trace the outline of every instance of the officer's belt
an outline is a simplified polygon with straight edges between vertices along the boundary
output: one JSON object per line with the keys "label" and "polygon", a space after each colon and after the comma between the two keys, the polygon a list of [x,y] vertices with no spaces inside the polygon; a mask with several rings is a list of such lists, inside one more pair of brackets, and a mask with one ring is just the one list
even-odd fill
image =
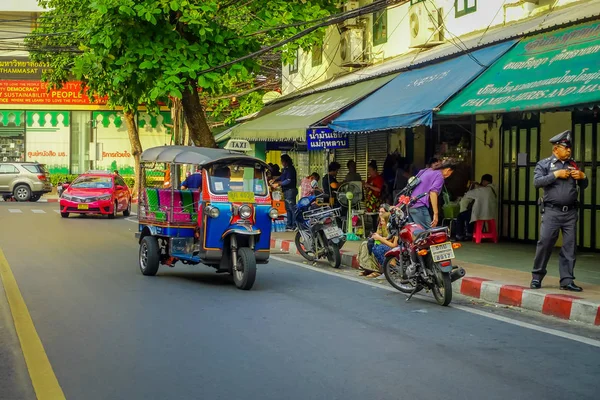
{"label": "officer's belt", "polygon": [[564,212],[565,212],[578,208],[578,203],[576,203],[572,205],[563,206],[557,205],[550,203],[546,203],[545,201],[544,206],[547,207],[560,210]]}

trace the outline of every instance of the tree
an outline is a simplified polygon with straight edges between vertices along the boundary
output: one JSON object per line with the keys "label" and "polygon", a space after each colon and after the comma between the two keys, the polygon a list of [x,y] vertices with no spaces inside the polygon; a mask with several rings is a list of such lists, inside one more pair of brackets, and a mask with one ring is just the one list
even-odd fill
{"label": "tree", "polygon": [[[89,95],[106,97],[110,106],[123,108],[136,164],[142,151],[134,115],[143,103],[153,112],[170,98],[181,99],[191,141],[197,146],[212,147],[216,145],[207,123],[199,92],[219,96],[237,89],[240,83],[252,83],[260,72],[261,62],[256,58],[235,61],[273,43],[298,33],[314,20],[326,17],[336,10],[334,0],[246,0],[38,0],[41,5],[49,10],[27,41],[34,60],[50,62],[53,71],[44,77],[55,86],[59,86],[71,78],[81,80]],[[299,47],[307,49],[319,42],[319,31],[315,32],[281,48],[281,57],[284,62],[291,63]],[[225,68],[218,68],[227,63],[233,63]]]}

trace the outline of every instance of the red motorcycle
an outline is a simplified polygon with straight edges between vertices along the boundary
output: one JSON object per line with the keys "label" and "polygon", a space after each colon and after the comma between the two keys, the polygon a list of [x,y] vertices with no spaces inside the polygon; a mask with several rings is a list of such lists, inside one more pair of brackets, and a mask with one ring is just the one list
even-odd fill
{"label": "red motorcycle", "polygon": [[409,221],[409,209],[417,200],[428,194],[423,194],[411,199],[404,195],[400,197],[399,206],[395,208],[390,218],[389,227],[390,232],[399,236],[399,246],[386,252],[383,268],[386,279],[394,288],[409,295],[407,301],[411,299],[414,294],[424,289],[432,292],[438,304],[444,306],[449,305],[452,299],[452,282],[464,277],[466,273],[464,269],[453,265],[454,251],[462,246],[458,243],[452,243],[449,238],[449,232],[447,227],[424,229],[422,226]]}

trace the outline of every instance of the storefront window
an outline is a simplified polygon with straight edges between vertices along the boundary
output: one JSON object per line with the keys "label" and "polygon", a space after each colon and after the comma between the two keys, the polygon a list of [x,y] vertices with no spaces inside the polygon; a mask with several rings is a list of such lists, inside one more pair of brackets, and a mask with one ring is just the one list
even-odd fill
{"label": "storefront window", "polygon": [[72,111],[71,132],[71,173],[76,174],[83,173],[90,168],[89,155],[90,131],[90,125],[91,113],[88,111]]}
{"label": "storefront window", "polygon": [[0,161],[7,162],[15,162],[24,161],[25,155],[25,140],[24,136],[25,130],[25,111],[9,110],[0,110]]}
{"label": "storefront window", "polygon": [[435,124],[433,129],[435,137],[434,157],[441,160],[448,159],[452,159],[458,161],[459,165],[456,171],[446,182],[446,186],[452,197],[461,196],[466,190],[472,175],[472,136],[471,132],[472,128],[469,120],[464,121],[460,121]]}

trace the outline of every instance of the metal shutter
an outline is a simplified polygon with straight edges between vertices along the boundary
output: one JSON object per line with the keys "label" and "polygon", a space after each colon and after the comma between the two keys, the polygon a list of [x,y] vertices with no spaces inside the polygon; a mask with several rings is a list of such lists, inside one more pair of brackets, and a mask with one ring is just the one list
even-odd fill
{"label": "metal shutter", "polygon": [[[383,174],[383,166],[386,159],[389,153],[389,136],[388,132],[379,132],[375,133],[370,133],[364,136],[368,137],[367,147],[368,145],[367,152],[366,157],[365,157],[367,165],[371,160],[375,160],[377,163],[378,172]],[[365,175],[366,177],[366,166],[365,168]]]}
{"label": "metal shutter", "polygon": [[309,151],[309,167],[310,173],[316,172],[322,177],[327,173],[326,156],[325,151],[319,150],[315,150],[313,151]]}
{"label": "metal shutter", "polygon": [[357,164],[357,171],[360,175],[363,180],[367,180],[367,174],[368,154],[368,143],[371,139],[371,134],[364,133],[356,135],[356,156],[355,160]]}

